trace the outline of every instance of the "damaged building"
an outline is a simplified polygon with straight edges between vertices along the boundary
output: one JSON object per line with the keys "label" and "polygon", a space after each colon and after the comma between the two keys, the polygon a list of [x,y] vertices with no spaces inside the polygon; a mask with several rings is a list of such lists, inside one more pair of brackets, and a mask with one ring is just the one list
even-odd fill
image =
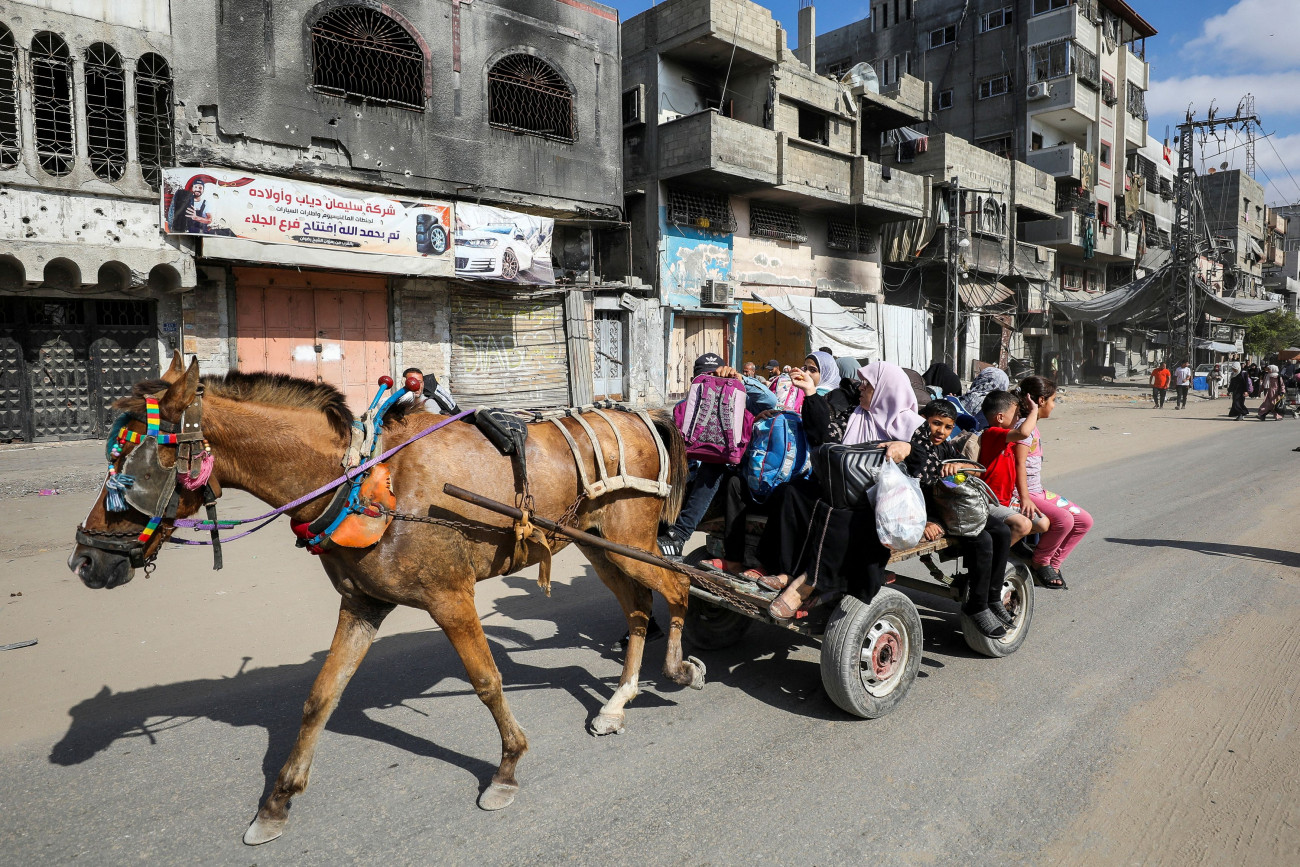
{"label": "damaged building", "polygon": [[0,1],[0,441],[76,439],[102,435],[113,420],[111,405],[137,381],[157,374],[159,357],[179,345],[183,301],[193,294],[197,273],[184,241],[164,237],[159,229],[157,197],[161,168],[173,162],[172,95],[175,56],[168,2],[118,2],[100,5],[98,20],[76,14],[85,5],[71,0],[42,0],[33,4]]}
{"label": "damaged building", "polygon": [[[924,177],[884,165],[867,151],[885,130],[923,121],[929,115],[926,84],[907,77],[886,93],[816,74],[813,9],[801,9],[796,51],[787,47],[788,34],[765,7],[743,0],[668,0],[623,23],[623,158],[627,212],[633,227],[633,274],[658,289],[664,308],[668,395],[680,395],[689,383],[693,358],[712,351],[731,362],[777,360],[795,365],[824,339],[765,301],[794,297],[825,299],[815,309],[856,308],[871,325],[887,320],[893,334],[908,338],[905,348],[893,344],[893,360],[924,367],[929,358],[929,320],[924,309],[884,310],[879,238],[882,225],[927,214],[929,191]],[[872,357],[890,357],[882,346]]]}

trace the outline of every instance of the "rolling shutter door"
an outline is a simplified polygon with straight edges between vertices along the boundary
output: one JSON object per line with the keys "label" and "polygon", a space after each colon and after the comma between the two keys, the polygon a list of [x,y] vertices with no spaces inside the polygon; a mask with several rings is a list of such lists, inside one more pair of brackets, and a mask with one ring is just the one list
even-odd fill
{"label": "rolling shutter door", "polygon": [[512,408],[537,408],[570,404],[568,356],[561,297],[535,298],[470,294],[463,288],[453,292],[451,302],[451,390],[460,407],[498,406]]}

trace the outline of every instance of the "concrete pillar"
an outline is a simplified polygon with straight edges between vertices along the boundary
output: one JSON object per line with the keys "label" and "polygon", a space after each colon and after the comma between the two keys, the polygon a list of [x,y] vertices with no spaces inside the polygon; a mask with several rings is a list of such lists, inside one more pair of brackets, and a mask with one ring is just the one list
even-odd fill
{"label": "concrete pillar", "polygon": [[815,13],[815,7],[809,2],[798,10],[797,43],[796,57],[810,70],[815,71],[816,58]]}

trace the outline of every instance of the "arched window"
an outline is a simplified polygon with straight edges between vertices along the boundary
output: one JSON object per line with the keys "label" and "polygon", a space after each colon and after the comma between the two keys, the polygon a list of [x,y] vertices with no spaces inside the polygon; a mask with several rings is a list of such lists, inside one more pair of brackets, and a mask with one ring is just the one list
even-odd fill
{"label": "arched window", "polygon": [[6,26],[0,24],[0,168],[9,168],[17,165],[20,159],[21,149],[16,82],[16,45],[12,34]]}
{"label": "arched window", "polygon": [[145,180],[156,190],[161,181],[161,169],[174,165],[174,139],[173,86],[168,62],[158,54],[148,53],[141,56],[136,65],[135,86],[137,113],[138,160]]}
{"label": "arched window", "polygon": [[365,6],[341,6],[326,13],[311,28],[314,88],[326,93],[422,111],[424,107],[424,55],[418,43],[398,22],[376,9]]}
{"label": "arched window", "polygon": [[124,173],[127,160],[127,134],[125,80],[120,57],[112,47],[104,43],[95,43],[85,53],[85,100],[88,152],[92,171],[100,178],[111,181],[119,180]]}
{"label": "arched window", "polygon": [[492,66],[488,74],[488,104],[490,125],[497,128],[569,142],[576,141],[577,135],[573,113],[573,95],[565,81],[555,69],[544,61],[530,54],[513,54],[502,59]]}
{"label": "arched window", "polygon": [[46,31],[36,34],[31,44],[32,97],[37,156],[42,168],[51,175],[60,176],[70,173],[74,164],[75,150],[73,130],[71,57],[65,42],[54,33]]}

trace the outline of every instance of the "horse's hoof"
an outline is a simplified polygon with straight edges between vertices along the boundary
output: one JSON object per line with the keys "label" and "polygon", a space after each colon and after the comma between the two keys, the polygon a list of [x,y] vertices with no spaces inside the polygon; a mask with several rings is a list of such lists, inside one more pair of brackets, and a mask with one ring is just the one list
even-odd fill
{"label": "horse's hoof", "polygon": [[287,823],[287,819],[269,819],[258,817],[251,824],[243,837],[243,843],[252,846],[260,845],[271,841],[281,836]]}
{"label": "horse's hoof", "polygon": [[686,661],[693,666],[694,670],[690,684],[690,688],[701,690],[705,684],[707,669],[704,663],[696,657],[689,656]]}
{"label": "horse's hoof", "polygon": [[593,735],[600,736],[612,734],[622,734],[625,730],[625,715],[621,713],[617,715],[604,713],[603,712],[593,719],[589,726],[590,731]]}
{"label": "horse's hoof", "polygon": [[485,811],[494,811],[502,809],[510,805],[514,800],[519,789],[518,784],[504,784],[493,781],[481,795],[478,801],[478,806]]}

